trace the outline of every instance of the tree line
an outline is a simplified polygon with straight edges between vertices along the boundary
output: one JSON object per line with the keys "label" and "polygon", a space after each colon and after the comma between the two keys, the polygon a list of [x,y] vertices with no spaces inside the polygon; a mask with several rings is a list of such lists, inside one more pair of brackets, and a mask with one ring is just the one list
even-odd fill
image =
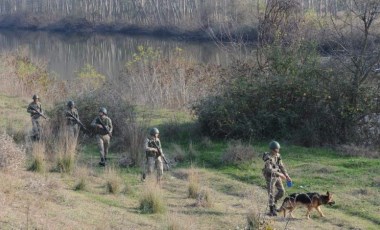
{"label": "tree line", "polygon": [[[229,31],[235,32],[249,28],[255,28],[258,24],[257,18],[265,12],[265,7],[274,0],[159,0],[83,0],[79,1],[73,0],[4,0],[0,2],[0,25],[4,23],[5,17],[15,16],[27,21],[34,28],[43,28],[48,25],[68,17],[73,18],[84,19],[90,23],[86,26],[113,25],[125,26],[130,25],[152,27],[173,27],[185,30],[211,30],[218,33]],[[338,12],[347,10],[349,6],[354,4],[354,0],[285,0],[281,2],[284,5],[296,2],[302,12],[314,11],[320,17],[333,15],[336,16]]]}

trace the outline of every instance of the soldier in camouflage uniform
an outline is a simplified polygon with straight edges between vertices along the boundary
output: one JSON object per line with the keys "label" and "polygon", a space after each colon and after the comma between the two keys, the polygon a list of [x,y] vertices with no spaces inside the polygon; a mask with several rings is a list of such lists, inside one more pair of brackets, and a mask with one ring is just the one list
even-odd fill
{"label": "soldier in camouflage uniform", "polygon": [[[284,195],[285,190],[282,181],[283,180],[292,181],[288,174],[282,162],[281,157],[279,152],[280,148],[280,144],[276,141],[272,141],[269,145],[271,152],[269,153],[264,153],[263,158],[265,163],[264,167],[262,171],[266,181],[268,196],[269,194],[269,205],[270,211],[267,215],[273,216],[277,216],[276,211],[276,204],[279,199]],[[278,193],[274,194],[276,187]]]}
{"label": "soldier in camouflage uniform", "polygon": [[39,140],[41,136],[41,127],[40,120],[41,114],[43,114],[42,106],[39,100],[39,96],[37,95],[33,95],[32,100],[33,98],[33,102],[32,102],[28,105],[27,112],[30,113],[32,122],[32,139],[35,140]]}
{"label": "soldier in camouflage uniform", "polygon": [[150,131],[150,136],[146,139],[144,143],[144,147],[146,155],[145,167],[142,180],[144,181],[146,176],[153,173],[155,166],[157,170],[157,183],[160,183],[161,180],[163,175],[163,160],[157,148],[159,148],[161,153],[162,154],[163,154],[161,144],[159,137],[159,130],[156,128],[152,128]]}
{"label": "soldier in camouflage uniform", "polygon": [[79,115],[77,109],[76,109],[74,101],[68,101],[67,106],[67,108],[65,112],[65,116],[67,121],[68,132],[70,133],[72,137],[77,138],[79,131],[79,126],[76,120],[75,119],[79,120]]}
{"label": "soldier in camouflage uniform", "polygon": [[100,160],[99,165],[101,166],[105,166],[106,164],[109,146],[113,128],[111,119],[107,116],[107,112],[106,108],[100,108],[99,113],[99,115],[92,121],[91,126],[95,129],[97,141],[100,153]]}

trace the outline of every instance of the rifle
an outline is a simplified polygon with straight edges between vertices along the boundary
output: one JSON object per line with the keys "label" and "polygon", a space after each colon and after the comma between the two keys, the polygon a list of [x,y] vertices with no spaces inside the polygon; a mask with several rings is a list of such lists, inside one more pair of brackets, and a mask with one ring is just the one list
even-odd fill
{"label": "rifle", "polygon": [[170,167],[169,162],[166,158],[162,153],[160,148],[158,147],[154,141],[151,142],[157,150],[159,155],[160,156],[162,157],[169,171]]}
{"label": "rifle", "polygon": [[103,129],[105,130],[110,137],[112,137],[112,134],[109,130],[104,124],[99,117],[98,120]]}
{"label": "rifle", "polygon": [[28,107],[31,109],[37,113],[37,114],[41,116],[45,119],[49,119],[48,118],[36,109],[33,107]]}
{"label": "rifle", "polygon": [[76,117],[71,113],[67,111],[66,114],[67,114],[75,120],[77,124],[79,124],[86,132],[87,130],[83,123]]}

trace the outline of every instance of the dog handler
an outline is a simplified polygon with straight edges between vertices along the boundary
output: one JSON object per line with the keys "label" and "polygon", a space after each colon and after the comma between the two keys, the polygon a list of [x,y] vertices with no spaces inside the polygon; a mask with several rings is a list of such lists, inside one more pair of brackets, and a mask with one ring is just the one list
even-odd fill
{"label": "dog handler", "polygon": [[[279,152],[280,150],[280,145],[277,141],[273,141],[269,143],[270,153],[266,152],[263,156],[263,159],[265,163],[262,171],[265,179],[266,180],[267,190],[269,198],[269,204],[270,212],[267,214],[270,216],[277,216],[276,209],[276,205],[277,201],[283,197],[285,191],[282,180],[292,181],[288,174],[282,162],[281,157]],[[277,192],[274,196],[275,188],[277,188]]]}

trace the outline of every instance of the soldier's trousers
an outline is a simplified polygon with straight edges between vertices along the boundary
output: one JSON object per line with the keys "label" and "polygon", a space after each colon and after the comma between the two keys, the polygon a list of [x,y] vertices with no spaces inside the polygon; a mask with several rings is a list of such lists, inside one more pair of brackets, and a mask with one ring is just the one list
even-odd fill
{"label": "soldier's trousers", "polygon": [[71,136],[75,138],[76,139],[77,139],[79,132],[79,126],[75,124],[76,125],[68,125],[68,131],[70,135]]}
{"label": "soldier's trousers", "polygon": [[[276,177],[272,176],[273,177],[266,177],[267,193],[268,191],[269,201],[269,206],[271,206],[275,205],[276,202],[283,197],[285,190],[283,185],[282,180],[280,177]],[[275,189],[277,189],[277,193],[275,195]]]}
{"label": "soldier's trousers", "polygon": [[157,181],[159,181],[162,179],[163,173],[163,164],[162,157],[160,156],[158,157],[146,157],[145,169],[145,173],[148,175],[153,173],[154,172],[154,168],[156,167],[157,173]]}
{"label": "soldier's trousers", "polygon": [[39,139],[41,134],[41,130],[40,119],[38,118],[36,119],[32,117],[31,119],[32,121],[32,137],[37,138],[35,139]]}
{"label": "soldier's trousers", "polygon": [[110,142],[110,136],[108,134],[104,135],[97,134],[96,137],[101,159],[103,161],[107,157],[108,153],[109,146]]}

